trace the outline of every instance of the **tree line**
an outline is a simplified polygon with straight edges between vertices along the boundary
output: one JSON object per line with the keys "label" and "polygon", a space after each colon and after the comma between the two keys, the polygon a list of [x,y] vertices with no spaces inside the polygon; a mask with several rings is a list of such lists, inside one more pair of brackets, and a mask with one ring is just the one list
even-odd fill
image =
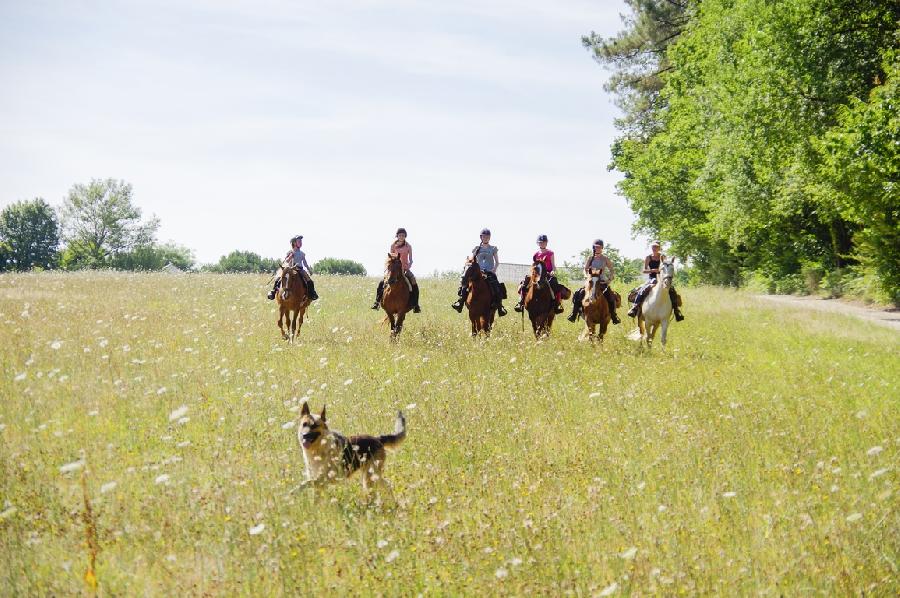
{"label": "tree line", "polygon": [[[189,248],[170,242],[161,244],[156,238],[160,223],[158,218],[142,219],[142,211],[134,202],[132,185],[123,181],[112,179],[96,179],[87,184],[75,184],[68,193],[61,207],[57,210],[41,198],[13,203],[0,211],[0,271],[16,271],[60,269],[69,270],[108,268],[112,269],[156,271],[170,264],[182,270],[201,270],[215,272],[273,272],[280,264],[280,260],[262,257],[254,252],[236,250],[220,258],[216,264],[198,265],[193,253]],[[358,262],[326,257],[313,265],[315,273],[365,275],[365,269]]]}
{"label": "tree line", "polygon": [[606,88],[614,93],[622,111],[610,166],[625,174],[618,188],[637,216],[635,229],[671,243],[673,254],[690,259],[697,281],[729,285],[758,284],[774,292],[823,289],[837,295],[851,290],[900,303],[900,115],[898,92],[900,3],[890,0],[626,0],[630,9],[621,32],[610,39],[592,33],[582,39],[596,60],[613,71]]}

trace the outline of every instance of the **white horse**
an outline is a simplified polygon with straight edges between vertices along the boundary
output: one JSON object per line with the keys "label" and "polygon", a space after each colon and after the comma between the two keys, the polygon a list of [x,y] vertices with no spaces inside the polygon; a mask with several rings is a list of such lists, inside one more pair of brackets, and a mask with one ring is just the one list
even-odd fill
{"label": "white horse", "polygon": [[673,311],[669,290],[672,285],[675,270],[673,260],[661,263],[657,277],[657,282],[642,303],[638,316],[638,323],[641,339],[646,341],[647,347],[650,348],[657,329],[661,329],[660,338],[663,348],[665,348],[667,337],[667,330]]}

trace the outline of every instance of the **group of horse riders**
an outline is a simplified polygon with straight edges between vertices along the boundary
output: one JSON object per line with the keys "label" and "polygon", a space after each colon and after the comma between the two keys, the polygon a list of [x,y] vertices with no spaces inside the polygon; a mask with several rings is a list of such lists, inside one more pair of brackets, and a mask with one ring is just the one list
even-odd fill
{"label": "group of horse riders", "polygon": [[[472,250],[470,259],[478,264],[491,291],[493,307],[501,317],[508,313],[501,303],[505,297],[505,290],[496,276],[496,270],[499,265],[498,247],[490,244],[491,232],[486,228],[480,231],[480,243]],[[593,250],[586,260],[583,269],[587,276],[599,272],[604,285],[604,296],[608,302],[612,323],[619,324],[620,320],[616,313],[616,299],[609,286],[615,277],[613,265],[610,259],[603,254],[604,244],[603,239],[596,239],[592,245]],[[414,313],[419,313],[419,287],[410,269],[413,263],[412,248],[408,241],[406,228],[398,228],[389,249],[389,253],[397,256],[410,286],[410,307]],[[651,245],[651,254],[645,257],[642,272],[648,275],[649,280],[634,291],[632,306],[628,314],[631,318],[637,316],[641,304],[657,281],[660,266],[667,259],[660,251],[660,242],[654,241]],[[563,313],[561,298],[562,287],[554,273],[556,269],[554,252],[547,247],[548,237],[542,234],[537,237],[538,251],[533,254],[533,262],[542,264],[554,295],[556,313]],[[294,267],[302,277],[310,300],[318,299],[305,254],[301,249],[303,236],[299,234],[290,240],[291,248],[281,264],[281,268]],[[569,321],[575,322],[582,310],[582,304],[585,294],[584,287],[574,292],[572,299],[573,306]],[[467,299],[468,288],[461,279],[457,301],[450,306],[460,313]],[[674,286],[669,286],[669,292],[676,321],[684,320]],[[528,277],[519,284],[518,291],[519,300],[513,309],[518,312],[522,312]],[[379,309],[384,291],[384,279],[378,283],[373,310]],[[276,275],[275,285],[268,295],[268,299],[274,299],[281,281],[280,275]]]}

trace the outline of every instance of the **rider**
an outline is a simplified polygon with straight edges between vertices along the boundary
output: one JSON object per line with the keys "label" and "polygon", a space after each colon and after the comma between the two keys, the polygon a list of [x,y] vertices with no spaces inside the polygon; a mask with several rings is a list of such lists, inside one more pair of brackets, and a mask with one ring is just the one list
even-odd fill
{"label": "rider", "polygon": [[305,254],[301,249],[303,236],[298,235],[290,239],[291,250],[285,256],[278,271],[276,273],[276,279],[272,290],[268,293],[267,297],[270,301],[274,299],[281,283],[281,275],[283,268],[295,266],[305,284],[310,300],[316,300],[319,298],[315,290],[314,283],[309,274],[311,269],[306,259]]}
{"label": "rider", "polygon": [[[389,253],[399,255],[402,271],[409,281],[411,286],[410,301],[413,313],[420,313],[421,309],[419,305],[419,288],[416,280],[410,269],[413,262],[412,252],[412,248],[410,244],[406,242],[407,233],[406,229],[401,227],[397,229],[394,240],[390,246]],[[379,309],[383,296],[385,283],[383,278],[379,283],[377,288],[375,301],[372,307],[373,311]]]}
{"label": "rider", "polygon": [[[587,257],[583,270],[587,276],[591,276],[593,270],[602,272],[600,276],[607,283],[604,292],[609,308],[612,324],[619,324],[620,320],[616,312],[616,301],[610,286],[615,275],[613,265],[610,259],[603,254],[604,244],[603,239],[596,239],[593,243],[593,253]],[[584,308],[582,302],[585,296],[585,290],[583,286],[573,293],[573,312],[567,319],[573,323]]]}
{"label": "rider", "polygon": [[[546,234],[542,234],[537,237],[537,242],[539,249],[533,256],[533,262],[539,262],[543,263],[545,271],[548,277],[548,282],[552,291],[555,304],[555,314],[563,313],[564,310],[559,302],[560,286],[556,276],[552,274],[555,269],[555,259],[554,252],[547,248],[548,238]],[[519,295],[519,302],[514,306],[514,310],[521,313],[523,310],[528,280],[528,276],[520,283],[518,291]]]}
{"label": "rider", "polygon": [[[502,304],[502,293],[500,283],[496,275],[496,269],[499,264],[498,248],[489,244],[491,232],[486,228],[481,230],[480,237],[481,243],[472,250],[472,256],[481,269],[490,288],[492,297],[492,307],[497,309],[498,316],[504,316],[508,313]],[[460,313],[467,299],[468,289],[461,278],[458,294],[459,299],[450,306]]]}
{"label": "rider", "polygon": [[[657,277],[661,263],[666,261],[666,256],[660,253],[661,246],[659,241],[654,241],[651,245],[651,254],[645,257],[643,269],[643,273],[649,276],[649,281],[640,287],[635,298],[635,301],[627,315],[633,318],[637,316],[640,306],[652,287],[657,283]],[[685,318],[681,313],[678,304],[678,297],[673,285],[669,287],[669,293],[676,322],[681,321]]]}

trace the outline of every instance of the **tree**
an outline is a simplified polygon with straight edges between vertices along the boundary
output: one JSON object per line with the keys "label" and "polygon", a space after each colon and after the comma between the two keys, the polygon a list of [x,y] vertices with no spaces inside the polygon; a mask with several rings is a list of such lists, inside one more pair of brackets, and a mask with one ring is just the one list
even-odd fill
{"label": "tree", "polygon": [[317,262],[313,266],[313,271],[317,274],[333,274],[366,276],[366,271],[363,265],[357,262],[347,259],[328,258],[327,257]]}
{"label": "tree", "polygon": [[69,267],[109,267],[118,254],[130,251],[136,247],[152,245],[160,222],[155,217],[146,222],[141,222],[141,210],[133,204],[132,186],[125,181],[107,180],[92,180],[88,185],[76,184],[70,190],[61,211],[68,246],[63,260]]}
{"label": "tree", "polygon": [[7,243],[6,269],[15,270],[27,270],[37,267],[48,269],[55,267],[58,259],[57,255],[59,244],[59,228],[54,210],[43,199],[37,198],[31,201],[21,201],[6,207],[0,214],[0,241]]}
{"label": "tree", "polygon": [[190,249],[170,242],[162,245],[157,244],[140,246],[134,248],[130,251],[117,254],[113,259],[112,266],[122,270],[137,270],[152,271],[161,270],[166,264],[170,263],[182,270],[189,270],[193,268],[195,261],[193,253]]}
{"label": "tree", "polygon": [[234,250],[226,256],[222,256],[217,264],[207,267],[206,270],[214,272],[225,273],[235,273],[239,272],[250,273],[270,273],[275,271],[280,265],[280,261],[275,259],[262,258],[255,252]]}
{"label": "tree", "polygon": [[[633,282],[641,278],[641,272],[643,265],[643,259],[633,259],[623,256],[619,250],[611,245],[604,248],[604,253],[612,262],[616,280],[626,284]],[[583,267],[588,258],[593,254],[592,249],[586,249],[574,256],[575,262],[564,261],[560,274],[564,273],[569,281],[576,281],[572,284],[577,284],[584,279]]]}

